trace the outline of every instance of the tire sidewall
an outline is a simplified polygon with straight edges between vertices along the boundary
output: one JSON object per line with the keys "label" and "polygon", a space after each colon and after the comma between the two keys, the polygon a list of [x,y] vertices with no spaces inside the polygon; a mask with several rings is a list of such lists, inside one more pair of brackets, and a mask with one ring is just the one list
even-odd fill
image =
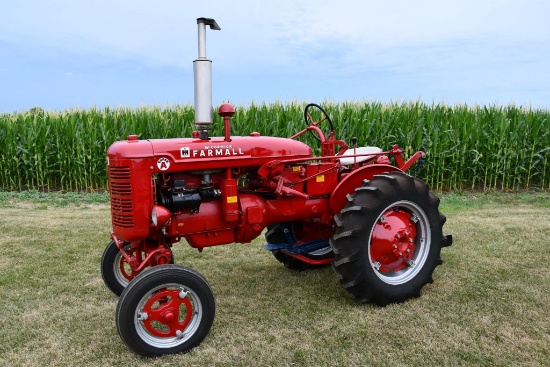
{"label": "tire sidewall", "polygon": [[122,284],[118,279],[115,273],[114,265],[117,260],[117,256],[120,252],[114,241],[110,241],[103,253],[101,261],[101,273],[105,284],[115,295],[120,296],[124,289],[126,288],[127,284]]}

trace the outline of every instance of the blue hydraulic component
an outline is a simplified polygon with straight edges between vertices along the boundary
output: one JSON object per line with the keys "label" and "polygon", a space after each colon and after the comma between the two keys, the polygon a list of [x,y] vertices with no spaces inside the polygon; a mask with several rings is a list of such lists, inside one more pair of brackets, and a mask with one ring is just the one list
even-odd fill
{"label": "blue hydraulic component", "polygon": [[329,245],[329,239],[318,239],[303,243],[299,245],[296,244],[287,223],[280,223],[276,225],[281,227],[287,243],[281,243],[267,244],[263,246],[263,248],[270,251],[277,250],[283,250],[291,254],[297,255],[301,255],[306,254],[325,248]]}

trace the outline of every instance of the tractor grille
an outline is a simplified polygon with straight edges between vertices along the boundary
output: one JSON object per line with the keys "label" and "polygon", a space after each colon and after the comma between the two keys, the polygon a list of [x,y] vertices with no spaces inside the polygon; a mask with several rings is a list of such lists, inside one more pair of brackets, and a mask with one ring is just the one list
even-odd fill
{"label": "tractor grille", "polygon": [[132,191],[131,182],[130,167],[123,166],[119,167],[111,167],[109,169],[110,194],[111,200],[111,208],[113,225],[123,228],[133,228],[134,224],[132,202]]}

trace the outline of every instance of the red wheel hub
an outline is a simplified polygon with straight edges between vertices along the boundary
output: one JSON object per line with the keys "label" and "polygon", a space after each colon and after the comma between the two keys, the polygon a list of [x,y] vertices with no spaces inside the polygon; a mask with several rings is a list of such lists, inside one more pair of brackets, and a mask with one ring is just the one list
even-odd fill
{"label": "red wheel hub", "polygon": [[121,273],[123,277],[130,281],[140,273],[134,270],[140,265],[141,261],[141,255],[138,260],[136,256],[138,252],[141,254],[141,250],[131,249],[127,249],[126,252],[131,258],[131,261],[125,260],[127,259],[122,255],[119,264],[119,268]]}
{"label": "red wheel hub", "polygon": [[182,290],[161,290],[153,295],[147,302],[142,309],[140,313],[140,318],[148,332],[157,337],[168,337],[179,336],[178,334],[182,333],[188,325],[193,315],[193,306],[186,292]]}
{"label": "red wheel hub", "polygon": [[411,214],[397,207],[388,210],[380,217],[374,228],[371,239],[370,248],[370,253],[372,264],[378,271],[386,273],[391,271],[396,272],[412,264],[412,260],[416,247],[416,226]]}
{"label": "red wheel hub", "polygon": [[[125,249],[126,254],[128,255],[129,259],[124,256],[121,256],[119,264],[120,274],[129,281],[130,281],[142,272],[145,267],[149,266],[153,266],[170,263],[172,259],[172,254],[170,250],[164,247],[157,248],[149,246],[144,249],[140,246],[136,246],[138,247]],[[147,255],[148,250],[151,254]]]}

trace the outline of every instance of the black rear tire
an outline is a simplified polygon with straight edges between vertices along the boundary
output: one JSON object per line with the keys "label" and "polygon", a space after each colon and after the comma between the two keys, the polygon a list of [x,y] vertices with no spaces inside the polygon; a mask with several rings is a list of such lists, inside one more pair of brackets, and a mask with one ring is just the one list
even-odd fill
{"label": "black rear tire", "polygon": [[168,264],[153,267],[141,273],[125,288],[119,300],[116,311],[116,324],[120,336],[130,349],[143,356],[159,356],[167,354],[184,353],[199,345],[207,335],[212,326],[215,315],[215,300],[213,292],[205,278],[197,272],[189,268],[179,265]]}
{"label": "black rear tire", "polygon": [[429,191],[427,184],[420,180],[401,172],[394,172],[387,174],[374,176],[371,180],[364,180],[362,187],[356,189],[354,194],[348,196],[348,202],[342,211],[335,218],[338,228],[330,242],[335,255],[333,267],[340,278],[341,285],[360,302],[373,302],[381,306],[391,303],[399,303],[413,297],[419,297],[421,288],[426,284],[433,282],[432,274],[436,267],[442,263],[440,256],[441,248],[449,244],[442,233],[442,228],[447,218],[438,210],[439,199]]}

